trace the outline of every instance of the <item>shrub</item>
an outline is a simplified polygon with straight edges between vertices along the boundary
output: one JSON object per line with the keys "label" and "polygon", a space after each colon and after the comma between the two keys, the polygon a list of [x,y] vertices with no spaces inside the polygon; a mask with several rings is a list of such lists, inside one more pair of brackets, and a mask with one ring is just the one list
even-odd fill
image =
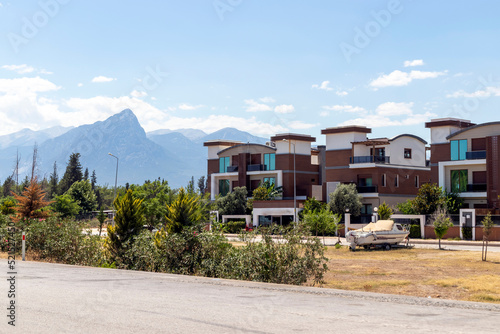
{"label": "shrub", "polygon": [[390,219],[390,218],[394,212],[392,208],[388,206],[384,201],[383,204],[380,205],[378,209],[378,214],[381,220],[386,220]]}
{"label": "shrub", "polygon": [[230,222],[223,223],[222,228],[223,232],[226,233],[240,233],[246,226],[246,222],[244,221],[228,221]]}

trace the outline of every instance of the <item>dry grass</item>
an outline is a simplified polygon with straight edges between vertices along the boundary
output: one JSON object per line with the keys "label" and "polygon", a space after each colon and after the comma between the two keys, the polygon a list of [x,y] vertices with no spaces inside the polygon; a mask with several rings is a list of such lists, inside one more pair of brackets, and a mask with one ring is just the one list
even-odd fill
{"label": "dry grass", "polygon": [[325,275],[325,287],[354,290],[427,297],[472,301],[500,303],[500,253],[489,253],[487,262],[482,262],[480,252],[460,251],[451,251],[423,249],[394,249],[390,251],[379,250],[350,252],[347,248],[336,249],[330,246],[326,253],[330,270]]}

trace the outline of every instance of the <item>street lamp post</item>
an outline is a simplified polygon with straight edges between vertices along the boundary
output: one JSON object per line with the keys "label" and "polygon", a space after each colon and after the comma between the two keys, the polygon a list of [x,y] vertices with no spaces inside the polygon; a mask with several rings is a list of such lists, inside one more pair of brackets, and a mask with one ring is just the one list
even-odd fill
{"label": "street lamp post", "polygon": [[116,196],[117,186],[117,182],[118,168],[119,158],[112,154],[113,153],[108,153],[109,155],[117,159],[116,166],[115,183],[113,201],[113,212],[112,219],[113,227],[115,224],[115,219],[114,221],[115,216],[115,212],[116,210],[114,202],[115,202]]}
{"label": "street lamp post", "polygon": [[295,143],[293,143],[286,139],[283,139],[283,141],[285,141],[289,143],[291,145],[293,145],[294,152],[293,165],[293,179],[294,197],[294,223],[297,223],[296,206],[296,148]]}

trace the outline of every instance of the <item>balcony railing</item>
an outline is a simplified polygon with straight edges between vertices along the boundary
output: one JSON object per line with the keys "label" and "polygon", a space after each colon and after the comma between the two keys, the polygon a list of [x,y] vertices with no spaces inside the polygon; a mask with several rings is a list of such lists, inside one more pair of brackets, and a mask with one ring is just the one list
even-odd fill
{"label": "balcony railing", "polygon": [[467,192],[486,192],[487,190],[487,184],[468,184],[467,187]]}
{"label": "balcony railing", "polygon": [[486,151],[468,151],[470,152],[466,152],[466,159],[469,160],[482,159],[486,159]]}
{"label": "balcony railing", "polygon": [[227,168],[227,172],[234,172],[238,171],[238,166],[228,166]]}
{"label": "balcony railing", "polygon": [[260,171],[264,170],[264,165],[262,164],[251,164],[247,166],[247,171]]}
{"label": "balcony railing", "polygon": [[367,163],[376,163],[389,164],[390,162],[390,157],[388,156],[357,156],[353,157],[350,157],[350,164]]}
{"label": "balcony railing", "polygon": [[377,193],[378,191],[378,186],[356,186],[358,193]]}

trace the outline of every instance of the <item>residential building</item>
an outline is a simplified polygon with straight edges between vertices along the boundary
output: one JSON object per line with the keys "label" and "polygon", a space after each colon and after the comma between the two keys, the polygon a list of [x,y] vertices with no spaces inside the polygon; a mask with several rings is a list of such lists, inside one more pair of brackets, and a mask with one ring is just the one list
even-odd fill
{"label": "residential building", "polygon": [[500,181],[500,122],[492,122],[480,124],[474,124],[468,120],[453,118],[444,118],[442,119],[434,119],[424,125],[431,130],[431,181],[437,183],[447,191],[459,193],[464,200],[466,208],[478,208],[499,209]]}
{"label": "residential building", "polygon": [[371,129],[366,127],[353,125],[354,126],[333,127],[322,130],[322,134],[326,135],[326,161],[325,165],[326,175],[326,193],[331,194],[339,184],[347,184],[352,183],[356,184],[358,192],[362,197],[362,214],[368,217],[372,214],[374,208],[385,202],[391,206],[415,197],[421,184],[431,181],[430,169],[427,165],[426,158],[426,141],[419,137],[409,134],[404,134],[391,138],[368,138],[367,135],[371,133]]}
{"label": "residential building", "polygon": [[253,190],[266,181],[283,188],[282,198],[274,201],[254,201],[254,225],[275,222],[283,224],[294,220],[294,203],[297,210],[308,197],[315,197],[321,200],[322,196],[319,150],[313,149],[310,144],[317,140],[309,135],[287,133],[274,135],[266,145],[223,140],[205,141],[204,146],[208,147],[208,159],[207,166],[209,183],[207,191],[210,192],[212,201],[218,195],[225,195],[236,187],[245,186],[248,190],[251,198]]}

